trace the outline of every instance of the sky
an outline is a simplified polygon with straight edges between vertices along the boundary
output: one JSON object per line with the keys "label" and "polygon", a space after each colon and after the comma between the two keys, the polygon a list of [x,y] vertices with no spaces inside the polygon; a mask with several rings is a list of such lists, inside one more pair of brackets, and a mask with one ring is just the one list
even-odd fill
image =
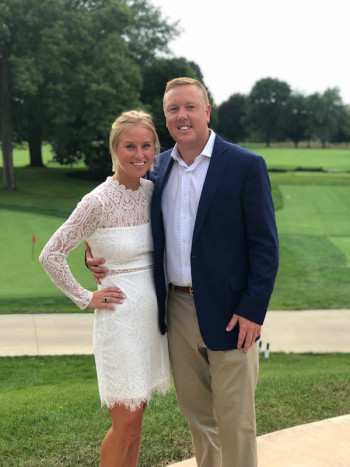
{"label": "sky", "polygon": [[178,20],[183,32],[168,45],[176,57],[183,57],[198,64],[206,84],[218,106],[234,93],[249,94],[255,83],[262,78],[275,78],[288,83],[293,91],[309,95],[317,92],[322,93],[328,88],[339,88],[343,103],[350,104],[350,0],[157,0],[150,0],[161,12],[162,18],[172,23]]}

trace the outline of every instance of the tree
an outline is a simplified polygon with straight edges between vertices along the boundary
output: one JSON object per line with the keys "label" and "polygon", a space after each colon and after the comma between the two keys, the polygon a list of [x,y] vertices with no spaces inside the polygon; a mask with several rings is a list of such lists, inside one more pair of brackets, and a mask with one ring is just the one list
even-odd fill
{"label": "tree", "polygon": [[286,136],[291,139],[294,143],[295,147],[298,147],[298,143],[304,139],[307,135],[308,123],[308,111],[305,97],[301,94],[296,93],[289,96],[282,110],[281,115],[281,126]]}
{"label": "tree", "polygon": [[[31,165],[36,166],[42,166],[41,143],[44,134],[42,122],[48,121],[47,116],[41,103],[45,97],[45,85],[50,82],[53,72],[57,67],[58,60],[54,62],[50,57],[42,54],[42,45],[46,43],[46,38],[50,39],[50,33],[54,28],[55,23],[59,20],[63,10],[69,3],[62,0],[43,0],[39,2],[32,0],[23,1],[19,0],[8,0],[0,5],[0,21],[2,28],[0,35],[0,57],[2,70],[6,71],[2,81],[1,106],[1,120],[7,122],[1,127],[6,129],[5,134],[2,138],[4,164],[5,168],[8,162],[12,160],[12,140],[13,136],[18,141],[24,140],[29,142]],[[6,177],[6,169],[3,176]]]}
{"label": "tree", "polygon": [[[3,162],[3,185],[4,189],[15,190],[15,180],[13,163],[12,144],[12,136],[13,132],[12,117],[13,95],[12,72],[11,58],[15,44],[15,39],[17,34],[20,29],[21,17],[23,10],[23,4],[18,0],[13,0],[13,2],[1,3],[0,6],[0,70],[1,74],[0,103],[1,117],[0,128]],[[13,8],[17,9],[18,17],[14,16],[13,12]]]}
{"label": "tree", "polygon": [[[4,188],[15,189],[12,155],[12,139],[29,141],[31,160],[32,165],[42,166],[41,151],[41,143],[31,137],[39,125],[38,133],[41,134],[41,109],[36,105],[35,97],[43,80],[42,68],[38,62],[38,52],[41,43],[40,39],[42,29],[50,30],[54,19],[62,6],[62,1],[45,0],[38,2],[31,0],[24,2],[20,0],[8,0],[0,5],[0,22],[2,26],[0,34],[0,64],[2,72],[1,107],[2,133],[1,137],[4,163]],[[22,110],[27,107],[27,115],[23,115]]]}
{"label": "tree", "polygon": [[61,163],[71,163],[79,159],[84,159],[89,168],[102,176],[111,171],[111,163],[108,146],[108,136],[111,124],[118,114],[124,110],[139,106],[139,98],[142,82],[140,70],[136,63],[130,58],[125,41],[121,36],[124,26],[130,19],[130,14],[122,4],[113,0],[103,1],[101,7],[82,11],[68,12],[64,20],[64,26],[57,29],[57,34],[61,33],[60,53],[66,62],[62,67],[65,79],[56,81],[53,96],[60,96],[59,104],[53,98],[49,99],[50,126],[47,130],[48,139],[53,148],[56,160]]}
{"label": "tree", "polygon": [[336,134],[341,115],[341,110],[343,107],[342,99],[341,98],[339,88],[327,88],[323,94],[315,93],[310,96],[308,100],[309,110],[311,114],[311,123],[314,136],[322,142],[322,147],[326,148],[326,142],[331,140],[334,135]]}
{"label": "tree", "polygon": [[249,120],[254,128],[262,132],[267,146],[269,146],[271,140],[277,132],[280,118],[283,107],[289,96],[291,91],[290,86],[285,82],[270,78],[265,78],[256,82],[248,98],[248,114]]}
{"label": "tree", "polygon": [[[124,16],[126,12],[128,17],[120,19],[117,27],[115,21],[116,15],[106,10],[103,16],[103,38],[98,34],[102,19],[90,14],[93,30],[89,35],[95,43],[89,43],[88,48],[91,56],[95,57],[96,62],[92,68],[92,74],[81,94],[86,97],[78,120],[69,125],[73,137],[69,138],[72,144],[70,149],[59,147],[61,139],[57,139],[54,146],[57,154],[63,155],[68,154],[70,158],[83,156],[90,169],[101,174],[109,170],[108,132],[112,120],[123,110],[145,105],[142,99],[142,83],[148,86],[148,80],[142,71],[156,63],[159,55],[168,53],[168,43],[177,32],[176,24],[168,24],[161,16],[159,9],[155,8],[148,0],[124,0],[119,3],[125,7]],[[96,36],[100,41],[98,49],[96,45]],[[117,4],[116,0],[103,3]],[[101,105],[96,108],[96,101]],[[81,141],[81,137],[85,137],[85,141]],[[96,121],[91,122],[92,116]],[[99,77],[95,75],[97,69]],[[102,15],[101,8],[98,13]],[[97,83],[93,82],[97,77]],[[75,91],[73,98],[77,95]]]}
{"label": "tree", "polygon": [[220,105],[218,109],[218,118],[219,122],[217,128],[218,133],[227,140],[236,143],[244,140],[247,134],[246,121],[246,108],[247,96],[238,93],[232,95],[229,99]]}
{"label": "tree", "polygon": [[[15,183],[12,148],[12,124],[11,119],[12,101],[10,61],[11,49],[12,47],[11,42],[4,37],[1,45],[0,58],[0,75],[1,79],[0,100],[1,119],[0,124],[0,135],[2,147],[3,161],[3,185],[4,189],[13,190],[15,189]],[[0,8],[4,6],[0,4]]]}
{"label": "tree", "polygon": [[[56,36],[57,25],[61,24],[65,3],[60,0],[54,3],[50,0],[45,0],[41,2],[27,1],[27,7],[23,12],[21,29],[16,36],[15,45],[11,59],[13,67],[13,86],[15,103],[13,121],[16,140],[27,141],[29,145],[30,163],[31,167],[43,167],[41,143],[46,135],[46,127],[49,123],[48,104],[50,92],[54,87],[54,83],[63,78],[60,66],[62,59],[58,53],[60,36]],[[53,46],[55,38],[58,42]]]}
{"label": "tree", "polygon": [[336,131],[329,141],[338,143],[341,142],[350,142],[350,106],[345,105],[340,108],[339,115],[338,123]]}
{"label": "tree", "polygon": [[4,175],[11,178],[12,150],[11,142],[14,133],[17,141],[29,141],[31,165],[42,166],[41,146],[43,139],[51,143],[57,160],[62,163],[69,163],[83,157],[91,169],[109,171],[108,134],[112,120],[123,110],[139,106],[142,81],[140,62],[151,62],[158,53],[166,51],[167,41],[176,29],[162,20],[159,12],[144,0],[29,0],[8,0],[0,6],[0,22],[3,26],[0,32],[0,43],[2,84],[0,97],[2,142],[4,158]]}
{"label": "tree", "polygon": [[168,45],[171,40],[179,33],[178,26],[178,22],[170,23],[162,18],[160,9],[154,6],[147,0],[124,0],[131,13],[131,20],[125,29],[123,36],[126,39],[129,52],[132,59],[142,67],[148,66],[155,62],[161,56],[169,55],[170,51]]}

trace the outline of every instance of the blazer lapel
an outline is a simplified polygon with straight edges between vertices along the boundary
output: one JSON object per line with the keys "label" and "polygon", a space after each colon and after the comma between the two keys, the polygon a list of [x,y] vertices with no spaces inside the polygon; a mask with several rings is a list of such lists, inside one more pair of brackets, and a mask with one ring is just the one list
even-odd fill
{"label": "blazer lapel", "polygon": [[174,161],[171,157],[169,151],[169,154],[165,154],[162,158],[163,159],[160,165],[159,171],[155,182],[154,192],[153,196],[161,196],[164,186],[168,178]]}
{"label": "blazer lapel", "polygon": [[171,151],[169,151],[168,154],[164,154],[161,159],[160,165],[155,183],[151,206],[151,216],[154,221],[157,217],[161,215],[161,199],[163,190],[166,182],[168,178],[174,161],[171,157]]}
{"label": "blazer lapel", "polygon": [[213,197],[218,189],[228,161],[228,156],[225,150],[225,142],[220,137],[216,136],[216,142],[215,142],[208,170],[203,187],[200,199],[195,223],[192,243],[194,243],[201,228]]}

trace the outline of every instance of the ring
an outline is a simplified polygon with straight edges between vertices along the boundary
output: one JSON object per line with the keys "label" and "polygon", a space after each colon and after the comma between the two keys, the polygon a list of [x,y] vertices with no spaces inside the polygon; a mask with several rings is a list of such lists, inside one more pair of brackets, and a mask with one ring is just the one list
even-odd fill
{"label": "ring", "polygon": [[104,302],[107,303],[108,301],[108,297],[104,297]]}

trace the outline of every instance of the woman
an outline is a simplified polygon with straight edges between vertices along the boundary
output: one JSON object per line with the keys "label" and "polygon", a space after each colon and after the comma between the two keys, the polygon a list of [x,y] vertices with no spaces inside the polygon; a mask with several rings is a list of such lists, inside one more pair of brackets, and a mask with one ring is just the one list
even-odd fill
{"label": "woman", "polygon": [[[122,114],[113,124],[110,136],[110,150],[112,157],[114,175],[84,197],[68,219],[51,238],[41,253],[39,260],[54,283],[81,308],[95,308],[94,333],[94,350],[101,403],[107,405],[112,419],[112,426],[104,438],[101,448],[100,466],[136,466],[140,447],[142,419],[145,407],[154,390],[165,392],[170,386],[169,364],[166,337],[161,335],[157,322],[157,304],[153,281],[153,248],[150,224],[150,202],[153,190],[153,183],[142,178],[151,166],[155,153],[159,151],[159,142],[151,117],[143,112],[131,111]],[[95,257],[105,257],[109,272],[94,293],[84,289],[71,274],[66,259],[67,255],[84,240],[88,242]]]}

